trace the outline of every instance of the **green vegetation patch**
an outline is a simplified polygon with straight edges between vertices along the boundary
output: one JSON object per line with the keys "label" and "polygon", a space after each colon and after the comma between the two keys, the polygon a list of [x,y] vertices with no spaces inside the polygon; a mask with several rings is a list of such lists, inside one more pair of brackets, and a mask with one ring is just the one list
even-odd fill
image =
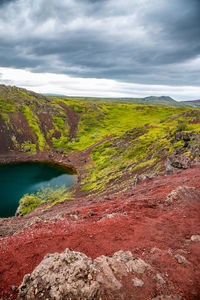
{"label": "green vegetation patch", "polygon": [[31,142],[26,142],[22,144],[22,150],[26,153],[30,155],[31,154],[35,154],[36,152],[36,144],[30,143]]}
{"label": "green vegetation patch", "polygon": [[14,113],[15,111],[15,107],[13,101],[3,98],[3,100],[1,94],[0,97],[0,114],[2,119],[7,123],[9,123],[10,120],[9,115],[10,113]]}
{"label": "green vegetation patch", "polygon": [[45,138],[42,133],[39,127],[39,120],[36,114],[34,114],[28,106],[21,106],[20,108],[20,112],[22,112],[26,118],[28,122],[30,127],[32,130],[36,135],[38,139],[38,146],[40,151],[43,151],[45,147],[46,142]]}
{"label": "green vegetation patch", "polygon": [[68,148],[69,138],[69,127],[66,116],[65,115],[63,116],[53,116],[53,122],[55,129],[59,131],[61,136],[58,138],[53,137],[52,139],[52,143],[54,148],[62,148],[66,149]]}
{"label": "green vegetation patch", "polygon": [[15,112],[15,109],[14,102],[9,100],[10,99],[5,100],[7,99],[1,99],[1,96],[0,99],[0,109],[1,113],[6,113],[4,114],[13,113]]}
{"label": "green vegetation patch", "polygon": [[47,187],[42,187],[38,192],[29,194],[26,194],[20,199],[19,204],[19,215],[22,216],[28,213],[40,205],[49,202],[51,202],[51,206],[68,199],[69,201],[72,197],[72,193],[68,191],[68,190],[64,184],[62,187],[54,189],[49,186]]}

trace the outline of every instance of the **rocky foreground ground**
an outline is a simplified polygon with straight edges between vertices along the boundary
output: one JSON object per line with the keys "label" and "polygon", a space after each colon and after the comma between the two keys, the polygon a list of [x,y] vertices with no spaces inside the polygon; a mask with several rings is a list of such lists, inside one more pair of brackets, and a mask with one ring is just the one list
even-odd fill
{"label": "rocky foreground ground", "polygon": [[186,170],[180,170],[177,174],[161,176],[153,179],[147,179],[138,183],[136,187],[132,187],[124,192],[110,195],[79,198],[59,204],[47,211],[40,207],[27,216],[20,218],[1,219],[0,224],[0,255],[1,259],[0,268],[0,294],[2,299],[115,299],[187,299],[200,299],[200,184],[200,165],[197,164]]}

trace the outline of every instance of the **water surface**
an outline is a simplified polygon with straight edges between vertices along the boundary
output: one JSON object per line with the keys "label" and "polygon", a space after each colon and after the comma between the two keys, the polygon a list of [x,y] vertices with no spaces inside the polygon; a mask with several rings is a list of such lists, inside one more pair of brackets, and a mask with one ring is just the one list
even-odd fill
{"label": "water surface", "polygon": [[24,194],[29,193],[37,192],[41,187],[49,185],[53,188],[60,187],[64,185],[68,187],[72,186],[76,180],[76,175],[73,174],[71,170],[66,168],[62,168],[57,166],[44,163],[21,163],[19,164],[14,164],[0,165],[0,217],[7,217],[15,215],[16,210],[18,206],[19,200]]}

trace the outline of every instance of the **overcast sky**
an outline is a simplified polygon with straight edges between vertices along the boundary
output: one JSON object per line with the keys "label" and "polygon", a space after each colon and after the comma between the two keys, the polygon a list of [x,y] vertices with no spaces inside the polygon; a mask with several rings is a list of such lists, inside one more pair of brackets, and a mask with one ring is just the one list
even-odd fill
{"label": "overcast sky", "polygon": [[40,92],[87,96],[130,97],[157,95],[169,95],[178,100],[200,99],[200,0],[33,0],[0,0],[0,82],[5,84],[16,85]]}

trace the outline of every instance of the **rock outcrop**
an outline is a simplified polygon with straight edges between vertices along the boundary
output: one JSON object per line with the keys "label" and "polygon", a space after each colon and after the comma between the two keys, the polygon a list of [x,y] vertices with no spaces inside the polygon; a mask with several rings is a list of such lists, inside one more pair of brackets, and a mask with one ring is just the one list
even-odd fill
{"label": "rock outcrop", "polygon": [[[111,257],[101,256],[93,260],[82,253],[73,251],[67,249],[62,253],[48,254],[36,268],[32,273],[24,276],[24,279],[19,289],[18,299],[25,299],[29,300],[38,298],[39,299],[68,299],[69,296],[72,299],[98,299],[103,296],[108,295],[112,295],[118,294],[118,299],[121,299],[120,289],[123,287],[123,277],[126,277],[130,274],[142,274],[147,270],[152,269],[150,265],[140,258],[135,258],[130,251],[125,252],[121,250],[117,252]],[[145,283],[135,276],[132,280],[135,287],[142,287]]]}
{"label": "rock outcrop", "polygon": [[165,204],[166,203],[168,204],[179,203],[183,201],[187,201],[200,200],[200,191],[192,187],[182,186],[180,186],[176,189],[171,191],[167,196]]}

